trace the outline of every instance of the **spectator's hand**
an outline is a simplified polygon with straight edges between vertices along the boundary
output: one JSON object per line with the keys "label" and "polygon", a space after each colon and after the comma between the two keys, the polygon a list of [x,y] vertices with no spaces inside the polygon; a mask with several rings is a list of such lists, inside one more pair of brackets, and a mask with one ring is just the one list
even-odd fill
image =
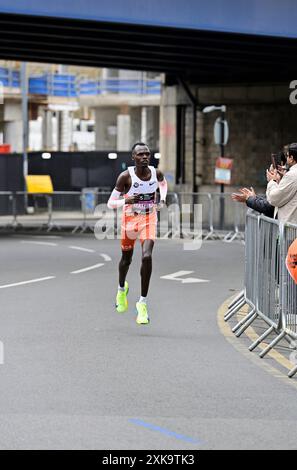
{"label": "spectator's hand", "polygon": [[249,187],[251,188],[242,188],[240,191],[245,197],[247,199],[250,197],[255,197],[256,195],[255,191],[254,191],[253,187]]}
{"label": "spectator's hand", "polygon": [[239,190],[241,192],[237,193],[232,193],[231,196],[232,200],[243,203],[246,202],[247,199],[252,196],[256,196],[256,194],[253,188],[252,187],[249,189],[247,188],[243,188]]}
{"label": "spectator's hand", "polygon": [[232,193],[231,196],[232,200],[235,201],[243,203],[246,202],[246,198],[243,194],[237,193]]}
{"label": "spectator's hand", "polygon": [[278,165],[277,170],[279,174],[281,177],[282,178],[287,171],[286,167],[284,166],[282,166]]}
{"label": "spectator's hand", "polygon": [[266,171],[266,177],[268,182],[270,182],[272,180],[276,181],[278,183],[280,181],[281,177],[278,173],[276,169],[270,170],[271,169],[267,170]]}

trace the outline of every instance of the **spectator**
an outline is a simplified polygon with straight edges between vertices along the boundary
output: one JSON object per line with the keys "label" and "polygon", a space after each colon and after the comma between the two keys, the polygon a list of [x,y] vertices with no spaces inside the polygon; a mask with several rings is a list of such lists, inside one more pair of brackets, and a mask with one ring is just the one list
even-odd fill
{"label": "spectator", "polygon": [[263,214],[268,217],[273,217],[274,213],[274,207],[267,200],[265,196],[257,196],[253,188],[251,187],[250,189],[246,188],[239,189],[239,193],[232,193],[231,197],[235,201],[244,203],[245,202],[248,207]]}
{"label": "spectator", "polygon": [[277,214],[278,219],[282,222],[288,222],[297,224],[297,143],[293,143],[288,146],[286,153],[286,161],[289,171],[282,177],[276,169],[269,168],[266,173],[268,183],[266,192],[267,200],[271,205],[275,206],[274,218]]}
{"label": "spectator", "polygon": [[[274,217],[274,207],[267,201],[266,196],[257,196],[253,188],[251,187],[250,189],[246,188],[241,188],[239,193],[232,193],[231,197],[235,201],[244,203],[245,202],[248,207],[258,212],[263,214],[268,217]],[[286,159],[285,152],[288,148],[288,146],[284,146],[284,151],[279,152],[278,154],[274,155],[274,162],[277,168],[278,173],[281,179],[287,170],[285,169]],[[269,170],[273,170],[272,165]]]}

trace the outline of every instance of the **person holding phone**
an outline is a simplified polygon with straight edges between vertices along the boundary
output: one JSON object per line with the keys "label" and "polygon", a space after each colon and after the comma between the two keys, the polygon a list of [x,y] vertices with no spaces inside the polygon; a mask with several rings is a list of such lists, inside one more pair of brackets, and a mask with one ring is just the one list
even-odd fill
{"label": "person holding phone", "polygon": [[286,164],[289,169],[282,178],[277,169],[269,169],[266,173],[268,183],[267,186],[266,194],[268,202],[276,207],[274,216],[277,214],[279,220],[284,223],[287,222],[297,224],[297,143],[293,143],[287,146],[287,150],[285,154],[286,158]]}
{"label": "person holding phone", "polygon": [[[240,188],[239,193],[232,193],[231,197],[233,201],[244,203],[251,209],[264,214],[265,216],[273,218],[276,212],[274,206],[268,202],[266,196],[257,195],[252,187],[248,188]],[[286,157],[284,152],[280,152],[276,154],[271,154],[271,162],[270,170],[272,171],[277,170],[280,180],[287,170],[285,169]]]}

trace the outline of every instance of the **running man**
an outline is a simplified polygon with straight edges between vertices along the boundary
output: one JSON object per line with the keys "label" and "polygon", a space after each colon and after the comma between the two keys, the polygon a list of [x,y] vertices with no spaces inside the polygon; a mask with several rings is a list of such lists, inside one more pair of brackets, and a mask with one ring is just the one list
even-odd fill
{"label": "running man", "polygon": [[121,233],[121,242],[122,256],[119,265],[119,285],[116,300],[116,308],[117,312],[122,313],[128,309],[128,303],[127,296],[129,288],[126,278],[132,259],[134,246],[137,236],[140,240],[142,249],[141,280],[141,295],[139,300],[136,304],[137,315],[136,322],[139,324],[149,324],[149,319],[147,305],[147,297],[152,269],[152,253],[156,235],[157,217],[156,191],[159,186],[160,193],[160,200],[159,209],[165,204],[167,192],[167,183],[165,178],[161,171],[150,165],[150,151],[147,145],[141,142],[137,142],[132,148],[132,156],[135,166],[131,166],[119,175],[114,189],[112,192],[107,205],[112,209],[117,209],[123,206]]}

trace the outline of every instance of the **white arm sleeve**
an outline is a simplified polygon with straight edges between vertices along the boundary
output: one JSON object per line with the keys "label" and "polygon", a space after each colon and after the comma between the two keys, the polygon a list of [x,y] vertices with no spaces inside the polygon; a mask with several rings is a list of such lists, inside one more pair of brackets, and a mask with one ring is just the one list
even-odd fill
{"label": "white arm sleeve", "polygon": [[111,194],[109,199],[107,203],[107,207],[110,209],[116,209],[121,207],[124,206],[125,202],[125,200],[124,198],[120,199],[121,192],[114,189]]}
{"label": "white arm sleeve", "polygon": [[164,176],[163,180],[158,182],[159,184],[160,196],[160,200],[162,201],[166,201],[167,190],[168,188],[167,182]]}

